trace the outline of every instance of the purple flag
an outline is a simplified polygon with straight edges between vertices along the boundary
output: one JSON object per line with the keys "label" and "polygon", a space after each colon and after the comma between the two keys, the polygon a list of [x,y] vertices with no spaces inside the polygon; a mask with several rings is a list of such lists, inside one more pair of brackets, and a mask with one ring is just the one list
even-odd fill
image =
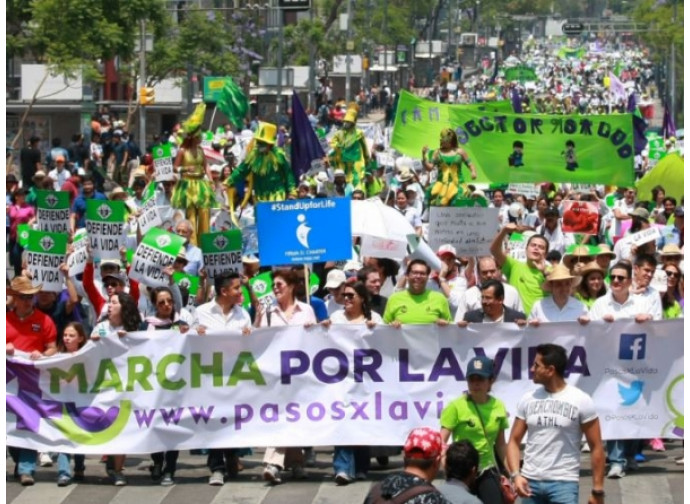
{"label": "purple flag", "polygon": [[515,113],[522,113],[522,107],[521,100],[517,87],[513,87],[512,91],[511,100],[513,109]]}
{"label": "purple flag", "polygon": [[296,92],[293,89],[292,104],[291,131],[291,159],[292,169],[296,179],[309,170],[313,160],[320,159],[325,156],[323,149]]}
{"label": "purple flag", "polygon": [[662,136],[665,138],[676,137],[676,129],[674,120],[667,103],[664,106],[664,111],[662,129]]}
{"label": "purple flag", "polygon": [[647,121],[644,119],[637,106],[635,94],[634,92],[629,95],[627,106],[627,112],[632,113],[633,115],[633,123],[634,145],[635,154],[640,154],[645,148],[647,144],[645,133],[647,126]]}

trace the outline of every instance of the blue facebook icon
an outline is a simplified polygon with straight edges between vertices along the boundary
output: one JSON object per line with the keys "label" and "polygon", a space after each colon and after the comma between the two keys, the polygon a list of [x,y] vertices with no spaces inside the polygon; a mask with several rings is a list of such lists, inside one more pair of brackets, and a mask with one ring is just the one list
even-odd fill
{"label": "blue facebook icon", "polygon": [[646,348],[646,334],[620,334],[619,359],[622,360],[641,360],[645,358]]}

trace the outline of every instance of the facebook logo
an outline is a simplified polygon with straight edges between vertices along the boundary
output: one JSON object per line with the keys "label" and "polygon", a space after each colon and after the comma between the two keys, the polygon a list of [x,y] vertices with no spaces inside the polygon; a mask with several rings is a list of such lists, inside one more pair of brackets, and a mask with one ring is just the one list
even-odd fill
{"label": "facebook logo", "polygon": [[620,338],[619,355],[619,360],[641,360],[645,358],[646,348],[646,334],[621,334]]}

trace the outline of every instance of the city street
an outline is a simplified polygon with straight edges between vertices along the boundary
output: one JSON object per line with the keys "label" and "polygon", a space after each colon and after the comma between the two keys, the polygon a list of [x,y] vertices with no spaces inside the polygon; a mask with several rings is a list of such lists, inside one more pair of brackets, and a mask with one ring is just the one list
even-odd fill
{"label": "city street", "polygon": [[[56,485],[56,467],[37,469],[35,486],[23,488],[12,477],[13,462],[7,458],[6,489],[7,502],[15,504],[65,503],[74,504],[156,504],[160,503],[173,504],[271,503],[290,504],[296,503],[331,504],[360,503],[364,500],[372,481],[377,481],[402,467],[401,456],[392,457],[387,468],[381,469],[373,459],[369,482],[357,482],[345,487],[337,487],[332,478],[332,450],[327,447],[317,449],[316,467],[307,469],[308,479],[304,481],[291,481],[289,474],[284,472],[283,484],[275,487],[268,486],[261,478],[261,463],[262,451],[255,451],[254,455],[242,459],[245,468],[236,479],[220,487],[208,486],[208,471],[205,465],[206,456],[191,456],[188,451],[180,454],[175,486],[162,487],[151,482],[148,469],[150,462],[149,457],[133,456],[127,460],[125,472],[130,485],[123,487],[114,487],[105,475],[104,465],[99,462],[100,457],[88,456],[86,463],[86,482],[61,488]],[[683,468],[673,461],[684,453],[680,440],[666,443],[667,451],[662,453],[645,451],[648,461],[640,464],[640,468],[620,480],[605,480],[606,504],[632,504],[652,502],[660,504],[681,504],[684,500]],[[580,502],[586,502],[591,486],[588,454],[583,454],[582,462]]]}

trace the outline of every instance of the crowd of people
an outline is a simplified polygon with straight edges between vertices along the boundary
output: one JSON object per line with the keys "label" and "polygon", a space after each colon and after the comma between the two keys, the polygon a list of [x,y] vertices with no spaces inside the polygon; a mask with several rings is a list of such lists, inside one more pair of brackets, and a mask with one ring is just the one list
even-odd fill
{"label": "crowd of people", "polygon": [[[354,324],[401,326],[407,324],[457,324],[461,330],[476,323],[546,324],[554,322],[632,319],[639,323],[684,316],[684,205],[658,185],[651,194],[638,195],[635,188],[544,183],[525,195],[505,185],[481,189],[473,183],[477,173],[451,130],[444,130],[435,149],[424,148],[419,165],[409,158],[399,157],[391,174],[378,162],[386,148],[367,139],[356,126],[357,108],[348,107],[335,123],[343,127],[329,139],[331,149],[322,169],[296,178],[280,144],[278,126],[256,121],[249,136],[226,127],[215,139],[225,163],[209,163],[201,138],[202,109],[172,133],[174,179],[157,182],[152,155],[140,153],[121,123],[94,126],[90,148],[77,136],[68,150],[57,146],[43,159],[33,137],[20,154],[20,178],[7,174],[7,233],[13,276],[8,279],[7,356],[20,352],[32,359],[79,351],[90,339],[95,344],[106,335],[166,329],[194,335],[220,329],[235,329],[247,334],[261,327]],[[544,387],[527,393],[519,404],[510,436],[505,438],[509,415],[501,401],[489,393],[495,376],[490,359],[473,359],[467,372],[468,392],[444,409],[438,427],[412,433],[404,447],[406,474],[386,481],[367,502],[403,494],[410,487],[433,478],[440,465],[443,443],[454,440],[446,452],[446,493],[423,502],[477,502],[464,494],[471,490],[485,504],[497,502],[501,491],[500,471],[509,474],[518,495],[542,503],[561,491],[569,496],[562,502],[577,502],[580,442],[583,434],[592,452],[594,501],[603,500],[604,454],[597,415],[590,397],[563,381],[564,352],[554,345],[542,345],[532,366],[535,383]],[[320,281],[316,295],[308,296],[301,268],[265,268],[256,254],[244,255],[242,273],[225,272],[208,281],[198,237],[210,229],[212,209],[228,210],[238,225],[252,220],[254,202],[326,197],[378,198],[404,215],[418,235],[428,237],[429,206],[450,206],[460,198],[481,199],[498,213],[496,235],[486,256],[466,257],[448,243],[436,250],[440,266],[432,271],[434,261],[406,258],[401,261],[359,254],[360,239],[353,237],[354,256],[347,261],[313,264]],[[62,292],[47,291],[31,277],[17,231],[20,224],[35,225],[37,189],[69,191],[71,207],[70,235],[85,227],[86,200],[123,199],[127,205],[133,242],[123,248],[120,260],[98,260],[91,251],[83,274],[71,277],[65,264],[59,268],[65,284]],[[170,230],[185,241],[172,266],[165,269],[170,286],[150,288],[128,277],[127,248],[135,248],[142,236],[135,236],[136,218],[150,197],[162,211],[171,213]],[[303,478],[310,450],[276,446],[265,449],[263,479],[277,485],[288,469],[296,479]],[[567,78],[571,97],[581,89],[594,89],[603,76],[601,64],[590,69],[584,63],[557,65],[546,57],[542,77],[557,87]],[[537,427],[531,416],[533,401],[543,401],[546,394],[578,407],[581,415],[566,433]],[[371,452],[368,446],[336,446],[333,460],[335,482],[340,486],[366,477]],[[607,440],[608,478],[621,478],[645,459],[642,441]],[[592,234],[580,235],[564,231],[564,207],[569,200],[593,202],[599,210],[599,225]],[[211,449],[208,454],[210,485],[221,485],[238,473],[240,449]],[[152,454],[151,477],[162,485],[174,485],[178,451]],[[242,287],[263,271],[271,271],[274,304],[261,303],[249,287],[249,311],[243,307]],[[11,449],[21,485],[32,485],[37,455],[32,449]],[[59,486],[84,478],[83,457],[75,456],[74,471],[69,466],[69,456],[57,455]],[[125,485],[124,455],[111,455],[106,466],[116,485]],[[200,287],[194,296],[172,278],[176,271],[199,277]],[[661,236],[639,244],[626,238],[657,225]],[[585,113],[597,97],[589,96],[569,103]],[[524,467],[520,470],[520,445],[528,432]],[[650,448],[663,452],[663,440],[653,439]],[[632,79],[646,86],[644,71]],[[432,487],[397,502],[412,501]],[[518,247],[509,239],[516,234],[523,236]],[[539,445],[532,441],[539,435],[550,441]],[[50,455],[41,453],[40,462],[52,463]],[[238,153],[239,138],[250,140]],[[107,149],[98,139],[108,137]]]}

